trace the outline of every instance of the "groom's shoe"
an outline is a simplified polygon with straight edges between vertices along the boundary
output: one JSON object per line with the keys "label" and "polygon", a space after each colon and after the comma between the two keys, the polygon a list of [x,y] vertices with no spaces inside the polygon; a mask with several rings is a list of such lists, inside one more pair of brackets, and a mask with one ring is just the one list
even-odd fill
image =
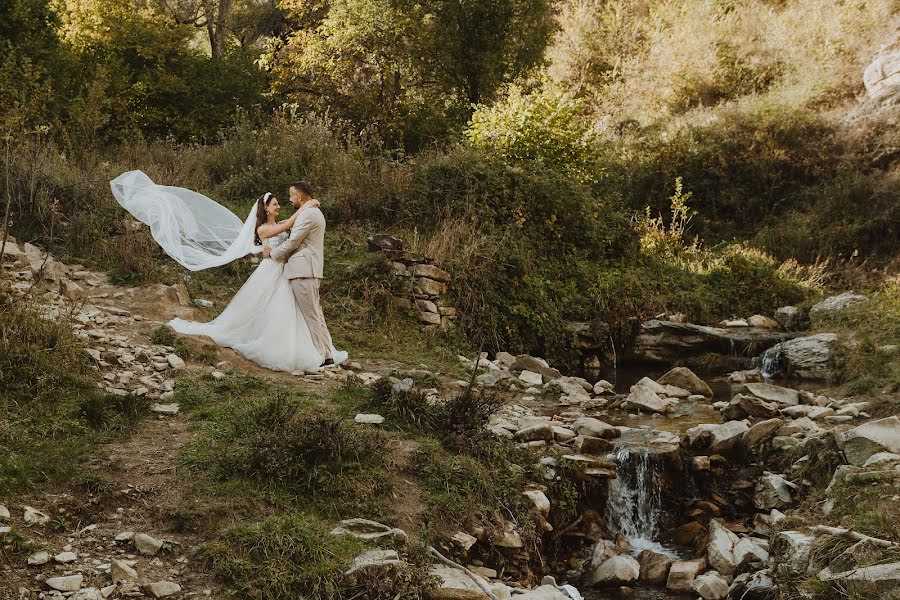
{"label": "groom's shoe", "polygon": [[328,358],[319,366],[322,367],[329,366],[335,364],[333,359],[332,358]]}

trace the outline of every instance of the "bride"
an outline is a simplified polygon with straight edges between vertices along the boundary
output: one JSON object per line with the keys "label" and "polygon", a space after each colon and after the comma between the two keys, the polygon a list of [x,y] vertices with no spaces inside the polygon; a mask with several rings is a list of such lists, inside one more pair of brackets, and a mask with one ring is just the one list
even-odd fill
{"label": "bride", "polygon": [[[148,225],[154,238],[173,259],[193,271],[221,265],[266,247],[273,249],[285,241],[301,209],[288,219],[278,222],[280,207],[277,198],[268,192],[257,200],[243,224],[226,208],[200,194],[181,188],[155,185],[142,171],[130,171],[113,180],[110,184],[118,202],[138,219]],[[317,370],[324,360],[314,346],[306,322],[298,308],[288,279],[283,276],[284,263],[264,258],[218,318],[205,324],[176,318],[168,324],[179,333],[208,336],[221,346],[230,347],[246,358],[266,367],[290,372]],[[348,354],[331,348],[335,364],[344,363]]]}

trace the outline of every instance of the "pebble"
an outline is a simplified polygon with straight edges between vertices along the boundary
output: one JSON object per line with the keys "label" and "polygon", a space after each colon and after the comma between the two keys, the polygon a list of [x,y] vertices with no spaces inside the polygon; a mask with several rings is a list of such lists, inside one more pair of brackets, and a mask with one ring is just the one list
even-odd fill
{"label": "pebble", "polygon": [[64,564],[75,562],[77,559],[77,555],[73,552],[69,551],[65,551],[58,554],[54,557],[54,560],[59,563]]}
{"label": "pebble", "polygon": [[212,378],[217,381],[223,380],[226,376],[223,372],[219,371],[213,371],[211,374]]}
{"label": "pebble", "polygon": [[46,584],[53,589],[63,592],[74,592],[79,590],[83,582],[83,575],[79,574],[67,576],[50,578],[46,580]]}
{"label": "pebble", "polygon": [[0,504],[0,521],[7,521],[11,519],[11,515],[8,509],[4,504]]}
{"label": "pebble", "polygon": [[181,592],[181,587],[176,583],[169,581],[160,581],[149,584],[146,589],[155,598],[163,598],[171,596]]}
{"label": "pebble", "polygon": [[134,536],[134,544],[139,553],[148,556],[154,556],[158,553],[162,546],[162,542],[147,534],[139,533]]}
{"label": "pebble", "polygon": [[40,551],[35,553],[28,557],[27,564],[32,566],[41,565],[47,564],[50,560],[50,556],[48,552],[44,551]]}
{"label": "pebble", "polygon": [[371,424],[375,425],[382,424],[385,419],[383,416],[376,414],[365,414],[361,413],[356,415],[354,419],[355,423],[360,424]]}
{"label": "pebble", "polygon": [[24,509],[24,515],[23,517],[26,524],[33,525],[45,525],[50,522],[50,517],[47,515],[31,507],[26,506]]}

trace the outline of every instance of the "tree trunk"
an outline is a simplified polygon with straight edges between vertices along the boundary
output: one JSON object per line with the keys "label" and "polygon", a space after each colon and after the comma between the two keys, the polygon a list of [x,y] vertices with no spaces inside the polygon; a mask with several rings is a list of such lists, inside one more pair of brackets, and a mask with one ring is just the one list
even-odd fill
{"label": "tree trunk", "polygon": [[211,54],[213,58],[218,58],[224,53],[229,24],[233,8],[233,0],[204,0],[203,4],[206,21],[206,26],[210,44]]}

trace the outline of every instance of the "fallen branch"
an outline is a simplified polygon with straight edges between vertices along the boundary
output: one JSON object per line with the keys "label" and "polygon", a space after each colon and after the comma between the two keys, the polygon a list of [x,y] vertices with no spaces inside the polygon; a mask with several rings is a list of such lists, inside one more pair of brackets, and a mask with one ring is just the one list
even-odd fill
{"label": "fallen branch", "polygon": [[853,541],[866,541],[872,543],[877,546],[883,548],[889,548],[900,547],[900,544],[886,540],[865,535],[848,529],[820,525],[812,527],[812,530],[817,532],[844,538]]}
{"label": "fallen branch", "polygon": [[445,557],[432,546],[428,546],[428,551],[429,555],[446,565],[462,571],[471,578],[486,595],[492,600],[500,600],[485,583],[483,583],[475,574],[465,567]]}

